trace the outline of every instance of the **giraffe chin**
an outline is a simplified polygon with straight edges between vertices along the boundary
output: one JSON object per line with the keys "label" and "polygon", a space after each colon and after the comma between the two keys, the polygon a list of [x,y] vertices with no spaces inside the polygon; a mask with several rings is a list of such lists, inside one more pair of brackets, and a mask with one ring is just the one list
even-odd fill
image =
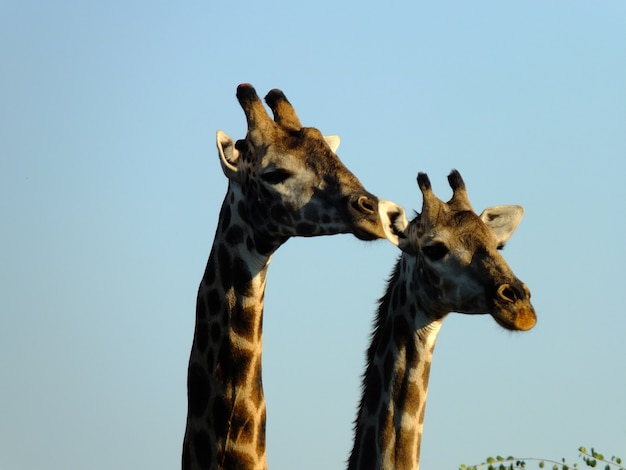
{"label": "giraffe chin", "polygon": [[515,331],[527,331],[531,329],[535,326],[537,320],[535,312],[531,305],[526,305],[513,309],[508,308],[506,309],[502,309],[495,313],[492,313],[492,316],[499,325],[508,330]]}
{"label": "giraffe chin", "polygon": [[381,224],[376,225],[369,223],[363,223],[362,226],[355,226],[352,231],[352,234],[357,238],[364,241],[371,241],[379,239],[383,239],[388,238],[380,225]]}

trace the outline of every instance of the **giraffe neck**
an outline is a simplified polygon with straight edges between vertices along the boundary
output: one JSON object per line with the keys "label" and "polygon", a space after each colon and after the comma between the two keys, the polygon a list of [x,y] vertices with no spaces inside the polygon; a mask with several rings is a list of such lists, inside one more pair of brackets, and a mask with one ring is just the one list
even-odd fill
{"label": "giraffe neck", "polygon": [[267,271],[272,254],[281,242],[261,240],[252,233],[236,189],[230,187],[221,209],[214,242],[198,293],[195,330],[188,371],[188,415],[183,450],[183,470],[229,468],[261,470],[266,468],[265,437],[265,419],[266,413],[261,374],[263,304]]}
{"label": "giraffe neck", "polygon": [[419,299],[422,291],[412,280],[414,258],[403,255],[396,266],[380,304],[374,333],[368,352],[368,363],[363,380],[363,391],[355,426],[355,440],[348,466],[349,469],[419,469],[420,449],[431,361],[437,337],[443,320],[443,316],[428,313]]}

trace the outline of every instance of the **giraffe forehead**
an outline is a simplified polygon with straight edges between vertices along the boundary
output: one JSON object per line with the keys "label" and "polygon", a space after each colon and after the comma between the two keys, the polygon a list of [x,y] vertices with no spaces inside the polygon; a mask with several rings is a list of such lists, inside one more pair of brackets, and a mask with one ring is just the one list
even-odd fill
{"label": "giraffe forehead", "polygon": [[426,243],[441,242],[446,244],[450,248],[456,247],[475,248],[481,246],[497,246],[497,241],[495,235],[486,225],[473,211],[462,211],[442,212],[436,220],[423,220],[419,232],[421,236],[422,245]]}
{"label": "giraffe forehead", "polygon": [[324,171],[335,170],[340,164],[339,160],[322,137],[317,138],[314,133],[313,137],[307,138],[302,138],[302,136],[285,138],[274,141],[268,146],[264,160],[272,160],[291,161],[296,164],[313,168],[323,169]]}

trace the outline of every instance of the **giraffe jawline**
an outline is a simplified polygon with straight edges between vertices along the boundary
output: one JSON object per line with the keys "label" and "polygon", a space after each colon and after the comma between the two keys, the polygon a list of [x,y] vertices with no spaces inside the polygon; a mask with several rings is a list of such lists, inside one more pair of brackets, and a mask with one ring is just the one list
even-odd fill
{"label": "giraffe jawline", "polygon": [[363,223],[354,226],[351,232],[355,237],[361,240],[366,241],[371,241],[379,239],[383,239],[388,238],[384,231],[380,223],[373,223],[368,221],[364,221]]}

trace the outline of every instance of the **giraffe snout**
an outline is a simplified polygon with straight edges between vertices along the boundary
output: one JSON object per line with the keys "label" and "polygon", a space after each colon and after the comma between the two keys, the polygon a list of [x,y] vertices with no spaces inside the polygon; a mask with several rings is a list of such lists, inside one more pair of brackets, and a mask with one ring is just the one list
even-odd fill
{"label": "giraffe snout", "polygon": [[527,331],[535,326],[537,319],[534,309],[530,302],[530,292],[527,286],[521,282],[501,284],[498,288],[497,293],[496,310],[492,315],[495,320],[503,327],[509,330],[520,331]]}

